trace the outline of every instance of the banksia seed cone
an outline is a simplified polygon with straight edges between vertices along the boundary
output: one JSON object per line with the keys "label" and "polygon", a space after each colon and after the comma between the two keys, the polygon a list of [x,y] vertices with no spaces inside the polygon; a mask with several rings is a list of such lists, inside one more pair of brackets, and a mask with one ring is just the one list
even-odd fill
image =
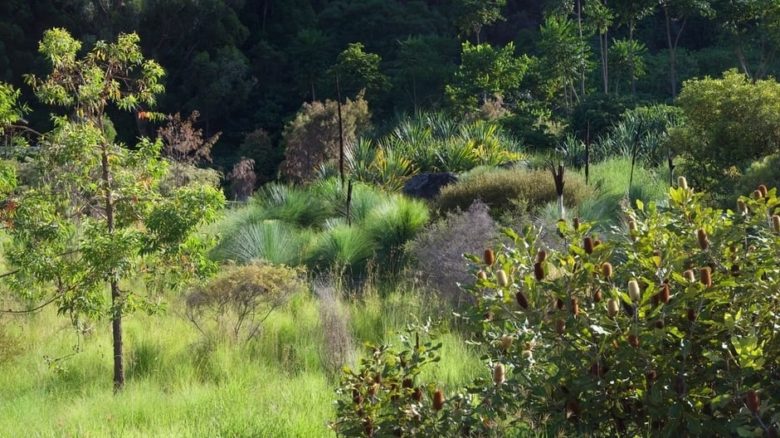
{"label": "banksia seed cone", "polygon": [[659,300],[665,304],[668,304],[670,300],[670,288],[669,286],[666,282],[662,287],[659,296]]}
{"label": "banksia seed cone", "polygon": [[688,308],[687,311],[687,319],[690,321],[695,321],[697,316],[696,313],[696,311],[692,308]]}
{"label": "banksia seed cone", "polygon": [[501,337],[500,342],[501,349],[505,352],[507,352],[511,347],[513,343],[513,339],[511,336],[505,335]]}
{"label": "banksia seed cone", "polygon": [[544,269],[542,264],[538,262],[534,264],[534,272],[536,280],[539,281],[543,280],[545,276]]}
{"label": "banksia seed cone", "polygon": [[655,370],[649,370],[646,374],[646,378],[648,382],[648,383],[652,384],[653,382],[657,380],[657,371]]}
{"label": "banksia seed cone", "polygon": [[762,184],[758,186],[757,190],[761,193],[762,197],[767,197],[768,193],[768,190],[766,185]]}
{"label": "banksia seed cone", "polygon": [[773,215],[772,218],[772,227],[775,233],[780,233],[780,215]]}
{"label": "banksia seed cone", "polygon": [[711,270],[710,267],[705,267],[700,269],[700,281],[704,286],[708,288],[712,286]]}
{"label": "banksia seed cone", "polygon": [[410,378],[404,378],[402,382],[402,387],[405,388],[411,388],[413,385],[413,380]]}
{"label": "banksia seed cone", "polygon": [[663,329],[665,326],[665,324],[663,320],[659,319],[654,323],[655,327],[655,328],[659,329]]}
{"label": "banksia seed cone", "polygon": [[632,219],[629,219],[627,225],[628,223],[628,228],[630,232],[634,232],[637,231],[637,226],[636,222]]}
{"label": "banksia seed cone", "polygon": [[760,399],[756,391],[751,390],[746,393],[745,398],[745,402],[750,411],[754,413],[758,413],[760,408]]}
{"label": "banksia seed cone", "polygon": [[607,308],[609,317],[614,317],[618,314],[619,310],[619,306],[618,302],[614,299],[609,299],[607,303]]}
{"label": "banksia seed cone", "polygon": [[593,301],[597,303],[601,301],[603,296],[602,297],[602,293],[600,289],[597,289],[594,294],[593,297]]}
{"label": "banksia seed cone", "polygon": [[640,341],[637,335],[631,333],[628,337],[628,341],[631,346],[637,349],[640,345]]}
{"label": "banksia seed cone", "polygon": [[357,389],[353,389],[352,392],[352,398],[354,403],[358,405],[362,404],[363,398],[360,393]]}
{"label": "banksia seed cone", "polygon": [[748,208],[745,202],[741,200],[738,200],[737,203],[737,209],[740,214],[747,214],[748,212]]}
{"label": "banksia seed cone", "polygon": [[740,275],[740,268],[739,264],[733,264],[730,270],[731,274],[731,275],[735,277]]}
{"label": "banksia seed cone", "polygon": [[573,218],[573,226],[574,230],[578,230],[580,226],[580,220],[578,217],[574,217],[576,218]]}
{"label": "banksia seed cone", "polygon": [[496,274],[499,286],[504,287],[508,286],[509,284],[509,280],[505,271],[503,270],[498,270]]}
{"label": "banksia seed cone", "polygon": [[685,271],[684,271],[683,275],[687,282],[688,281],[690,283],[694,283],[696,280],[693,270],[689,269]]}
{"label": "banksia seed cone", "polygon": [[422,390],[418,387],[413,391],[412,397],[416,402],[420,402],[422,399],[423,394]]}
{"label": "banksia seed cone", "polygon": [[593,239],[590,237],[585,237],[583,243],[583,245],[584,249],[587,254],[592,254],[593,250]]}
{"label": "banksia seed cone", "polygon": [[523,359],[530,360],[533,358],[533,354],[531,350],[530,349],[526,349],[521,352],[521,356]]}
{"label": "banksia seed cone", "polygon": [[593,240],[593,245],[594,249],[601,245],[602,242],[598,239],[594,239],[596,240]]}
{"label": "banksia seed cone", "polygon": [[556,328],[555,326],[556,333],[560,334],[558,335],[563,335],[565,331],[565,322],[562,320],[558,319],[557,321],[556,319]]}
{"label": "banksia seed cone", "polygon": [[559,310],[563,309],[564,305],[564,303],[562,299],[558,298],[556,298],[556,303],[555,305],[557,310]]}
{"label": "banksia seed cone", "polygon": [[441,389],[437,389],[434,394],[433,401],[433,409],[436,411],[440,411],[443,407],[445,402],[445,398],[443,393]]}
{"label": "banksia seed cone", "polygon": [[579,307],[578,302],[576,298],[571,298],[570,304],[571,312],[574,317],[577,317],[579,314]]}
{"label": "banksia seed cone", "polygon": [[709,246],[709,242],[707,234],[705,230],[701,228],[697,230],[697,236],[699,247],[703,250],[707,250]]}
{"label": "banksia seed cone", "polygon": [[628,292],[629,296],[633,302],[639,302],[641,298],[640,290],[638,282],[635,280],[630,280],[628,283]]}
{"label": "banksia seed cone", "polygon": [[612,277],[613,273],[613,267],[610,262],[606,262],[602,264],[601,268],[602,274],[605,278],[605,279],[609,279]]}
{"label": "banksia seed cone", "polygon": [[493,380],[496,385],[502,385],[505,381],[505,369],[504,365],[499,363],[494,367],[493,374]]}
{"label": "banksia seed cone", "polygon": [[537,254],[536,261],[540,263],[545,261],[547,256],[547,254],[545,250],[539,250]]}
{"label": "banksia seed cone", "polygon": [[482,280],[486,280],[487,279],[487,275],[485,271],[480,270],[477,274],[478,279]]}
{"label": "banksia seed cone", "polygon": [[529,303],[527,298],[522,291],[518,291],[516,294],[516,300],[519,306],[524,309],[528,309],[529,305]]}
{"label": "banksia seed cone", "polygon": [[678,179],[678,185],[679,187],[687,190],[689,187],[687,181],[687,179],[683,176],[679,176]]}
{"label": "banksia seed cone", "polygon": [[763,195],[760,190],[756,190],[752,192],[752,197],[757,200],[762,199],[763,197]]}
{"label": "banksia seed cone", "polygon": [[495,261],[495,254],[492,249],[486,249],[484,252],[483,259],[484,263],[489,266],[493,265]]}

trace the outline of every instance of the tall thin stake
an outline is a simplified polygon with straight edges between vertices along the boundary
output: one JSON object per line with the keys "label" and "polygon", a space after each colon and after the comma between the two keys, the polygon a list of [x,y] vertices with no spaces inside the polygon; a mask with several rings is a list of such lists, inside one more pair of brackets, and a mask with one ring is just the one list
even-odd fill
{"label": "tall thin stake", "polygon": [[345,181],[345,170],[344,166],[345,162],[345,151],[344,142],[343,125],[342,112],[341,97],[339,77],[337,73],[336,77],[337,99],[338,124],[339,132],[339,145],[340,149],[339,156],[339,165],[340,181],[343,189]]}

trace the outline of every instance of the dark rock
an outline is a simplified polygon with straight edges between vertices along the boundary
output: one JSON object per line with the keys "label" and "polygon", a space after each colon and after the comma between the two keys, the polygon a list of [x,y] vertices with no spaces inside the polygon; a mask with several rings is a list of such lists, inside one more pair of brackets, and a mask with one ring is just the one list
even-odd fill
{"label": "dark rock", "polygon": [[434,199],[440,192],[442,187],[457,182],[458,178],[455,174],[447,172],[441,173],[425,173],[414,176],[404,185],[403,192],[408,196],[427,199]]}

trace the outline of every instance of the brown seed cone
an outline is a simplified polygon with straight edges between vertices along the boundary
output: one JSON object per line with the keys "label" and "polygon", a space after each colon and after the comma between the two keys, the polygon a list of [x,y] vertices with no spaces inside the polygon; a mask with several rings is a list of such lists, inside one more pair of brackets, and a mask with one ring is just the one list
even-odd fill
{"label": "brown seed cone", "polygon": [[707,234],[705,230],[701,228],[697,230],[697,236],[699,247],[703,250],[707,250],[709,246],[709,242]]}
{"label": "brown seed cone", "polygon": [[497,276],[497,281],[499,286],[502,287],[507,287],[509,284],[509,280],[505,271],[503,270],[498,270],[496,274]]}
{"label": "brown seed cone", "polygon": [[590,237],[585,237],[583,243],[583,247],[584,249],[587,254],[592,254],[594,246],[593,243],[593,239]]}
{"label": "brown seed cone", "polygon": [[711,268],[709,267],[705,267],[700,269],[700,281],[706,288],[712,287]]}
{"label": "brown seed cone", "polygon": [[577,217],[573,218],[573,222],[572,220],[574,230],[578,230],[580,226],[580,221],[579,217]]}
{"label": "brown seed cone", "polygon": [[661,319],[657,320],[656,320],[654,324],[655,328],[659,329],[663,329],[665,326],[665,322]]}
{"label": "brown seed cone", "polygon": [[656,381],[658,376],[656,370],[648,370],[646,374],[646,378],[648,383],[651,384]]}
{"label": "brown seed cone", "polygon": [[562,310],[564,306],[564,303],[562,299],[558,298],[556,298],[556,309],[558,310]]}
{"label": "brown seed cone", "polygon": [[632,219],[629,219],[627,223],[629,231],[630,232],[638,231],[637,230],[637,226],[636,222]]}
{"label": "brown seed cone", "polygon": [[371,419],[369,418],[368,418],[363,421],[364,431],[365,435],[369,437],[373,437],[374,435],[373,423]]}
{"label": "brown seed cone", "polygon": [[485,271],[481,270],[477,272],[477,278],[481,280],[486,280],[487,278],[487,274]]}
{"label": "brown seed cone", "polygon": [[691,321],[695,321],[697,316],[696,313],[695,309],[691,308],[688,308],[686,314],[688,320]]}
{"label": "brown seed cone", "polygon": [[484,263],[489,266],[493,265],[495,261],[495,254],[492,249],[486,249],[484,252],[483,259]]}
{"label": "brown seed cone", "polygon": [[748,212],[748,208],[746,204],[743,200],[738,200],[737,203],[737,209],[738,213],[743,214],[747,214]]}
{"label": "brown seed cone", "polygon": [[602,242],[598,239],[596,239],[593,241],[593,245],[594,249],[601,245]]}
{"label": "brown seed cone", "polygon": [[757,200],[762,199],[763,197],[763,195],[760,190],[756,190],[752,192],[752,197]]}
{"label": "brown seed cone", "polygon": [[593,296],[593,300],[596,304],[597,303],[601,301],[603,297],[602,293],[600,289],[597,289],[594,294]]}
{"label": "brown seed cone", "polygon": [[527,298],[522,291],[518,291],[516,294],[516,300],[519,306],[524,309],[528,309],[529,307],[529,302]]}
{"label": "brown seed cone", "polygon": [[670,288],[668,283],[664,283],[659,294],[659,301],[665,304],[668,304],[670,300]]}
{"label": "brown seed cone", "polygon": [[413,384],[413,380],[410,378],[404,378],[402,382],[402,387],[405,388],[412,388]]}
{"label": "brown seed cone", "polygon": [[493,374],[493,380],[496,385],[500,385],[504,383],[505,381],[505,368],[503,364],[499,363],[494,367]]}
{"label": "brown seed cone", "polygon": [[603,377],[604,375],[608,370],[608,368],[604,365],[597,361],[598,362],[593,362],[590,368],[590,374],[595,377]]}
{"label": "brown seed cone", "polygon": [[433,401],[433,409],[436,411],[440,411],[443,407],[445,402],[445,398],[443,393],[441,389],[437,389],[434,394]]}
{"label": "brown seed cone", "polygon": [[539,250],[536,257],[536,262],[541,263],[545,261],[547,257],[547,254],[545,250]]}
{"label": "brown seed cone", "polygon": [[564,321],[560,319],[556,320],[556,328],[555,326],[556,333],[560,334],[558,335],[563,335],[565,331],[565,321]]}
{"label": "brown seed cone", "polygon": [[607,303],[607,308],[609,317],[614,317],[618,314],[619,310],[619,303],[614,299],[609,299]]}
{"label": "brown seed cone", "polygon": [[689,270],[684,271],[683,275],[686,280],[690,283],[694,283],[696,281],[695,274],[692,269],[687,269]]}
{"label": "brown seed cone", "polygon": [[678,187],[686,190],[689,188],[687,181],[687,179],[683,176],[679,176],[678,179]]}
{"label": "brown seed cone", "polygon": [[683,377],[678,375],[675,379],[673,386],[674,390],[680,395],[684,395],[687,391],[687,385]]}
{"label": "brown seed cone", "polygon": [[750,411],[754,413],[758,413],[760,408],[760,399],[757,392],[753,390],[749,390],[745,396],[745,402]]}
{"label": "brown seed cone", "polygon": [[416,387],[412,394],[412,398],[417,402],[420,402],[422,399],[423,394],[422,390],[418,387],[417,389]]}
{"label": "brown seed cone", "polygon": [[613,267],[611,263],[607,262],[606,262],[602,264],[601,268],[602,274],[605,278],[605,279],[609,279],[612,277],[613,273]]}
{"label": "brown seed cone", "polygon": [[772,227],[774,232],[780,234],[780,215],[773,215],[772,218]]}
{"label": "brown seed cone", "polygon": [[363,398],[360,393],[357,389],[353,389],[352,392],[352,398],[354,403],[358,405],[362,403],[363,399]]}
{"label": "brown seed cone", "polygon": [[757,190],[761,193],[762,197],[767,197],[768,193],[768,190],[766,185],[762,184],[758,186]]}
{"label": "brown seed cone", "polygon": [[534,271],[535,277],[537,281],[540,281],[544,279],[545,275],[544,269],[542,264],[538,262],[534,264]]}
{"label": "brown seed cone", "polygon": [[500,340],[500,344],[502,351],[507,352],[511,347],[513,343],[513,339],[511,336],[505,335],[503,336],[502,336]]}
{"label": "brown seed cone", "polygon": [[736,277],[740,275],[740,268],[739,264],[733,264],[730,270],[732,276]]}
{"label": "brown seed cone", "polygon": [[571,312],[574,317],[577,317],[579,314],[579,307],[578,302],[576,298],[571,298],[570,302],[570,306]]}
{"label": "brown seed cone", "polygon": [[632,347],[637,348],[640,346],[640,340],[637,335],[631,333],[628,337],[628,342]]}

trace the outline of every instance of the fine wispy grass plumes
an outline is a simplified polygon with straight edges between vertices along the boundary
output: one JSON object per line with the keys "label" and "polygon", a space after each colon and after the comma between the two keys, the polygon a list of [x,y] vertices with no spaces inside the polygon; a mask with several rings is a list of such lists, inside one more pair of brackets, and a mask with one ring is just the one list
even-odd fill
{"label": "fine wispy grass plumes", "polygon": [[354,364],[355,357],[354,342],[349,329],[349,314],[348,310],[342,301],[336,288],[326,280],[320,280],[313,285],[313,291],[319,299],[319,312],[323,335],[322,358],[323,365],[330,376],[336,377],[343,366]]}

